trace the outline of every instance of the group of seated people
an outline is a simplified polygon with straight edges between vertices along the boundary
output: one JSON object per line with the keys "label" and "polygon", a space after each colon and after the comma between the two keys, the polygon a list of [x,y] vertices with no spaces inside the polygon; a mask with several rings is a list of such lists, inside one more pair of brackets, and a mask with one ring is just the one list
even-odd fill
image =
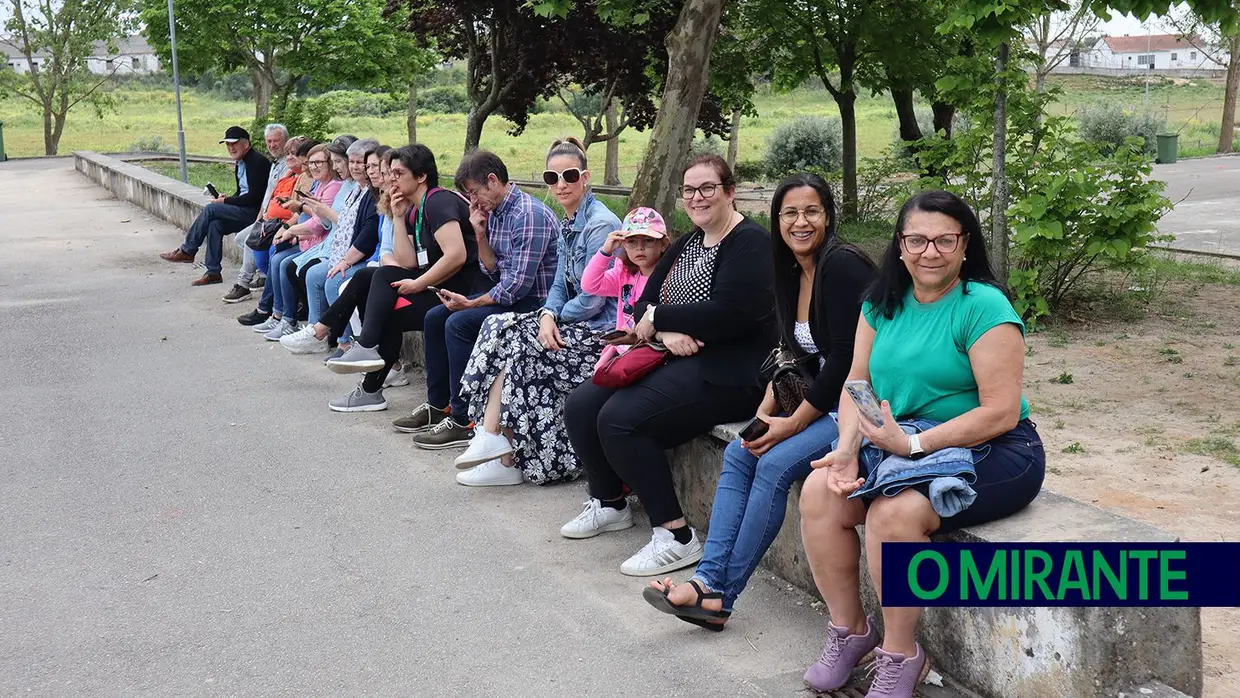
{"label": "group of seated people", "polygon": [[[551,144],[543,177],[564,216],[513,184],[499,156],[474,150],[458,164],[452,190],[441,186],[435,155],[421,143],[392,148],[344,135],[326,144],[293,137],[276,124],[264,134],[273,164],[262,201],[253,195],[260,173],[245,136],[227,146],[238,166],[238,194],[209,204],[170,261],[188,261],[207,243],[207,275],[218,281],[221,236],[243,226],[244,266],[226,301],[246,300],[256,269],[267,273],[256,309],[237,319],[296,354],[327,353],[327,369],[363,376],[354,390],[328,404],[337,412],[383,411],[406,331],[424,332],[426,401],[392,425],[423,449],[465,448],[455,459],[458,483],[479,487],[567,481],[586,474],[590,499],[560,530],[564,538],[585,539],[634,526],[630,495],[640,502],[653,525],[651,541],[619,566],[622,574],[653,578],[697,564],[690,580],[652,580],[641,594],[657,609],[710,631],[722,631],[748,581],[783,525],[790,486],[801,480],[801,535],[816,583],[830,613],[826,647],[804,676],[817,692],[840,689],[861,662],[873,661],[872,697],[910,696],[931,667],[915,636],[921,608],[883,608],[881,637],[876,617],[866,615],[859,595],[860,525],[865,525],[869,574],[881,598],[881,543],[927,541],[930,535],[1006,517],[1028,505],[1041,489],[1046,456],[1022,392],[1024,326],[991,270],[977,215],[958,197],[945,191],[924,191],[905,202],[880,263],[839,238],[833,193],[822,177],[803,173],[787,178],[772,192],[770,232],[734,207],[736,182],[726,162],[713,154],[696,157],[682,170],[681,201],[694,228],[675,238],[659,211],[635,208],[622,221],[592,194],[585,150],[571,137]],[[749,420],[742,437],[726,446],[706,540],[685,521],[666,451],[708,433],[715,425]],[[916,460],[920,481],[892,480]],[[862,387],[882,400],[862,400]]]}

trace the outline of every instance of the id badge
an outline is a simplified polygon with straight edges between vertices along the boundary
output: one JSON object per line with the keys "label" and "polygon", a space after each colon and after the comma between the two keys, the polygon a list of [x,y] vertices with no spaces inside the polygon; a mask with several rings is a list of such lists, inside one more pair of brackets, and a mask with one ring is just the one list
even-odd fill
{"label": "id badge", "polygon": [[420,268],[426,267],[429,263],[428,251],[424,249],[417,250],[417,263]]}

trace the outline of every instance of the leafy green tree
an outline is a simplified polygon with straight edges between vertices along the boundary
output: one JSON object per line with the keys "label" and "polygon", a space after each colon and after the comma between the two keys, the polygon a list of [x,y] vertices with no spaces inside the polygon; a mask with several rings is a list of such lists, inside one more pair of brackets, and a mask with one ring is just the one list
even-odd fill
{"label": "leafy green tree", "polygon": [[[402,57],[394,48],[401,42],[395,25],[383,19],[384,0],[235,0],[231,2],[182,2],[175,5],[178,58],[181,70],[192,74],[215,70],[218,74],[243,68],[254,83],[255,117],[265,117],[271,110],[271,100],[286,102],[300,82],[316,85],[384,86],[392,72],[398,72]],[[147,36],[163,61],[170,59],[166,0],[139,0]]]}
{"label": "leafy green tree", "polygon": [[6,67],[0,69],[0,98],[9,93],[25,100],[42,113],[45,155],[57,154],[69,111],[84,102],[91,105],[100,118],[111,101],[99,89],[115,74],[116,68],[103,75],[95,75],[88,69],[87,62],[97,44],[105,45],[111,56],[116,50],[115,38],[133,32],[133,4],[128,0],[7,0],[10,15],[3,25],[5,34],[0,34],[0,43],[10,46],[25,58],[29,72],[21,73]]}

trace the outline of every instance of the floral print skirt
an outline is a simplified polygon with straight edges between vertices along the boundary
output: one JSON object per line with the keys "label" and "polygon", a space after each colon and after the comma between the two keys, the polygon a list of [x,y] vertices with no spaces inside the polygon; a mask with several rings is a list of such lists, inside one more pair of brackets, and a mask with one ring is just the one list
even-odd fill
{"label": "floral print skirt", "polygon": [[501,371],[506,371],[502,394],[501,427],[511,430],[515,466],[521,468],[529,482],[540,484],[574,479],[581,473],[582,467],[569,441],[562,413],[565,401],[570,392],[583,382],[592,378],[595,367],[605,345],[599,338],[599,334],[583,323],[560,325],[559,332],[566,346],[558,351],[547,351],[538,342],[539,312],[522,314],[508,313],[493,315],[485,320],[462,378],[460,396],[467,401],[469,417],[481,425],[493,382]]}

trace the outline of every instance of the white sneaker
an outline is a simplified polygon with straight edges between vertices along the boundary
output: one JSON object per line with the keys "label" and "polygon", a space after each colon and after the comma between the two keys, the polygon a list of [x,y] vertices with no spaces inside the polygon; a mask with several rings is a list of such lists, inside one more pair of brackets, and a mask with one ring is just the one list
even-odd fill
{"label": "white sneaker", "polygon": [[392,369],[389,373],[383,384],[383,388],[408,386],[410,383],[410,377],[408,372],[403,366],[400,370]]}
{"label": "white sneaker", "polygon": [[624,530],[633,526],[631,506],[627,506],[622,511],[603,506],[599,499],[592,498],[585,502],[582,512],[572,520],[564,525],[560,530],[562,536],[574,539],[581,539],[593,537],[605,532]]}
{"label": "white sneaker", "polygon": [[281,319],[273,317],[267,317],[269,318],[263,322],[250,328],[255,332],[262,334],[269,332],[281,323]]}
{"label": "white sneaker", "polygon": [[505,467],[499,459],[494,459],[482,463],[470,469],[457,474],[456,479],[459,484],[477,487],[517,485],[523,484],[524,478],[522,471],[517,467]]}
{"label": "white sneaker", "polygon": [[327,338],[320,339],[316,338],[313,325],[308,325],[294,333],[280,337],[278,343],[293,354],[297,355],[317,353],[325,353],[331,350]]}
{"label": "white sneaker", "polygon": [[624,562],[620,568],[621,573],[630,576],[646,577],[655,576],[687,567],[699,561],[703,554],[703,547],[695,531],[691,528],[692,538],[688,544],[678,544],[670,530],[660,527],[654,527],[651,541],[636,554]]}
{"label": "white sneaker", "polygon": [[283,337],[297,332],[299,328],[294,321],[282,320],[279,324],[262,336],[268,341],[278,341]]}
{"label": "white sneaker", "polygon": [[513,452],[513,447],[507,438],[501,434],[492,434],[484,428],[476,428],[475,433],[467,448],[454,462],[457,469],[468,469],[491,460],[498,459]]}

